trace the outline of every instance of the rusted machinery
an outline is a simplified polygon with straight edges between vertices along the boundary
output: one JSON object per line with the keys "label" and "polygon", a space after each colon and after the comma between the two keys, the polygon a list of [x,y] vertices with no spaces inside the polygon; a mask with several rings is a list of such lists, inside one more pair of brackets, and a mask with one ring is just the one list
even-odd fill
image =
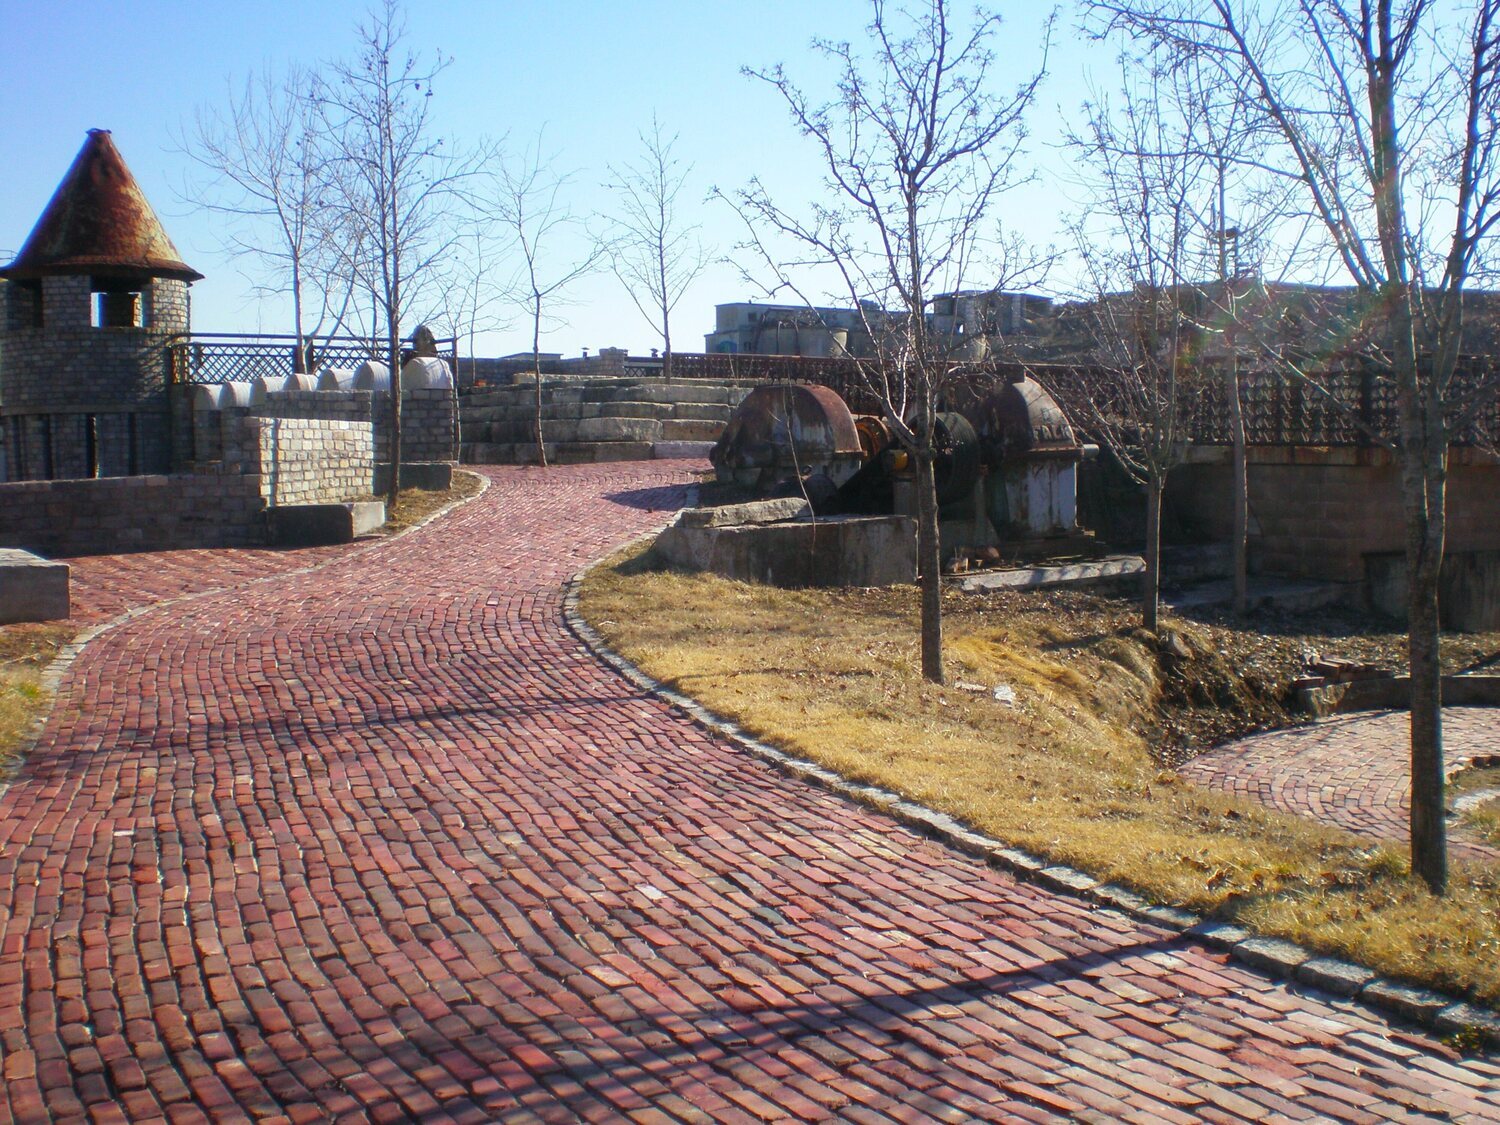
{"label": "rusted machinery", "polygon": [[[955,409],[936,416],[936,482],[946,547],[1004,547],[1027,554],[1076,549],[1085,535],[1076,525],[1076,470],[1091,448],[1080,443],[1057,402],[1030,378],[962,387],[951,397]],[[798,487],[807,491],[820,513],[912,513],[911,471],[905,455],[883,418],[851,414],[841,397],[826,387],[778,384],[755,389],[739,406],[710,456],[721,483],[739,485],[764,496]],[[826,476],[836,489],[815,480]]]}
{"label": "rusted machinery", "polygon": [[709,456],[720,482],[749,488],[766,496],[780,483],[824,476],[837,487],[854,475],[867,460],[853,416],[842,398],[830,388],[798,384],[771,384],[753,389],[736,409]]}

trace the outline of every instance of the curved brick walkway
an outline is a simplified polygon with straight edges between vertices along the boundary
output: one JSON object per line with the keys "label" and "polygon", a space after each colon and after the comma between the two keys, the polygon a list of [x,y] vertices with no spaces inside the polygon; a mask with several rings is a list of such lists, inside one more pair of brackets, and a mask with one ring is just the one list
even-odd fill
{"label": "curved brick walkway", "polygon": [[1500,1120],[1500,1065],[1457,1058],[1353,1005],[1291,989],[1150,926],[1016,881],[749,760],[593,661],[560,624],[560,581],[582,563],[660,519],[683,469],[661,465],[494,471],[487,495],[419,532],[321,568],[153,609],[98,637],[76,661],[40,747],[0,802],[0,1034],[5,1082],[0,1119],[355,1121],[959,1121]]}
{"label": "curved brick walkway", "polygon": [[[1409,837],[1410,796],[1409,719],[1405,711],[1342,715],[1301,726],[1252,736],[1198,757],[1181,768],[1182,776],[1207,787],[1255,799],[1266,805],[1328,823],[1372,838],[1403,841]],[[1450,776],[1477,760],[1500,758],[1500,709],[1456,706],[1444,710],[1445,765]],[[1455,825],[1450,831],[1450,849],[1456,857],[1483,860],[1500,859],[1500,852]]]}

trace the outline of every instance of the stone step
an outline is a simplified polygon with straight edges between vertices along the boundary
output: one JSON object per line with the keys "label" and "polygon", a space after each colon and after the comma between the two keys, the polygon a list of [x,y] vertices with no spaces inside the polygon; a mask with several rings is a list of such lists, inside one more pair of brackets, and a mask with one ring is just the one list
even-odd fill
{"label": "stone step", "polygon": [[[545,446],[550,464],[587,464],[620,461],[652,460],[655,455],[655,444],[650,442],[547,442]],[[475,443],[464,447],[464,462],[470,464],[534,464],[538,461],[536,444],[524,442],[510,443]]]}
{"label": "stone step", "polygon": [[660,423],[659,441],[717,441],[725,427],[724,422],[694,419],[669,419]]}
{"label": "stone step", "polygon": [[676,403],[672,408],[672,417],[683,420],[695,419],[715,421],[721,423],[727,423],[733,413],[735,408],[727,404],[693,403]]}

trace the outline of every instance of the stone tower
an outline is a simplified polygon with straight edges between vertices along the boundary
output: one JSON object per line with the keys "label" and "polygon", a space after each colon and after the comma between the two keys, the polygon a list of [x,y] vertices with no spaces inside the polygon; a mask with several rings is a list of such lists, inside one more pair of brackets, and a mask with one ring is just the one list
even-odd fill
{"label": "stone tower", "polygon": [[184,263],[106,131],[94,129],[88,137],[15,260],[0,273],[0,480],[62,479],[166,472],[173,465],[167,340],[189,330],[188,285],[202,276]]}

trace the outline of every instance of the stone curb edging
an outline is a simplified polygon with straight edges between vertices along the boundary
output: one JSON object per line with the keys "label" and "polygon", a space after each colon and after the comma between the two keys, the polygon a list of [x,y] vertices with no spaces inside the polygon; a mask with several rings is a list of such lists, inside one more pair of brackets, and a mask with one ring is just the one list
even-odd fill
{"label": "stone curb edging", "polygon": [[[110,619],[87,628],[62,647],[40,674],[39,684],[49,697],[48,705],[33,721],[21,739],[9,764],[0,771],[0,798],[5,793],[37,743],[56,709],[57,692],[67,671],[89,643],[98,637],[150,611],[223,592],[228,586],[219,586],[134,607]],[[304,567],[248,580],[239,586],[252,586],[296,575],[311,573],[344,561],[350,556],[393,543],[455,509],[481,497],[490,487],[490,480],[479,473],[469,473],[480,480],[480,489],[472,495],[452,501],[399,532],[389,535],[372,535],[354,543],[351,550],[336,557]]]}
{"label": "stone curb edging", "polygon": [[[643,691],[675,707],[700,726],[728,740],[783,773],[861,805],[883,812],[906,826],[1018,878],[1058,892],[1067,893],[1148,922],[1225,952],[1253,968],[1358,1002],[1445,1034],[1476,1031],[1492,1045],[1500,1046],[1500,1011],[1382,976],[1359,964],[1324,956],[1287,940],[1254,935],[1247,929],[1175,907],[1159,905],[1124,886],[1101,881],[1080,870],[1033,856],[973,829],[953,817],[914,802],[880,786],[850,781],[831,769],[781,751],[650,676],[614,650],[582,617],[579,607],[580,590],[587,575],[605,561],[601,558],[574,575],[564,586],[563,613],[567,626],[590,652]],[[619,548],[625,550],[656,537],[654,531]]]}

